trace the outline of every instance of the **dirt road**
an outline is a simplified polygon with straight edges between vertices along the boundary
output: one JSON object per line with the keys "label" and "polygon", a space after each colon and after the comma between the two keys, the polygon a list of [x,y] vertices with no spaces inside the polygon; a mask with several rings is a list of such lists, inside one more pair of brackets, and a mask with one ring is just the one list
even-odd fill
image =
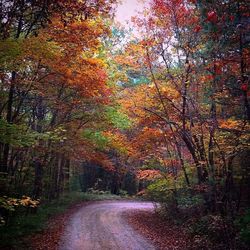
{"label": "dirt road", "polygon": [[153,210],[153,204],[148,202],[118,201],[103,201],[91,204],[82,208],[74,215],[69,223],[63,236],[59,248],[61,250],[152,250],[156,248],[151,243],[132,228],[122,215],[125,211],[132,210]]}

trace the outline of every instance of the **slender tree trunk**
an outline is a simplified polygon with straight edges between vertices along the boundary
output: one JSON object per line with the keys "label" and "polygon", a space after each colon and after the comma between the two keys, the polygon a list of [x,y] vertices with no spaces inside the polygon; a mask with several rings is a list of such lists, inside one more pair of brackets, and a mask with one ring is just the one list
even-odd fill
{"label": "slender tree trunk", "polygon": [[[38,155],[34,161],[35,172],[34,189],[33,194],[34,198],[40,198],[42,194],[42,190],[43,168],[42,159],[38,152]],[[44,110],[42,102],[42,97],[38,96],[37,99],[36,115],[37,117],[36,131],[40,133],[42,132],[42,122],[44,118]],[[41,144],[41,143],[42,142],[38,143]]]}
{"label": "slender tree trunk", "polygon": [[[7,109],[6,119],[8,123],[12,123],[12,117],[13,101],[15,88],[16,72],[13,71],[12,73],[11,80],[11,84],[10,86],[8,98]],[[2,160],[1,167],[0,171],[3,172],[8,172],[8,163],[10,146],[9,144],[5,144],[3,147],[3,156]],[[10,135],[6,134],[6,138],[7,137]]]}

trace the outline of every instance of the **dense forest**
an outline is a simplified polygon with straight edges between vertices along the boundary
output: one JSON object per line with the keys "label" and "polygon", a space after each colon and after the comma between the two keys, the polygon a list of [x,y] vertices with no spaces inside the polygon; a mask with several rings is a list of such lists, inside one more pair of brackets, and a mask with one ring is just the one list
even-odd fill
{"label": "dense forest", "polygon": [[132,195],[160,203],[163,217],[177,218],[191,225],[190,233],[196,236],[196,249],[247,249],[250,243],[250,164],[250,89],[249,85],[250,41],[250,18],[248,1],[240,0],[207,1],[203,0],[151,0],[142,12],[133,18],[133,28],[125,27],[114,21],[117,0],[0,0],[0,223],[2,228],[6,227],[10,219],[20,213],[35,213],[41,204],[57,199],[67,192],[75,191]]}

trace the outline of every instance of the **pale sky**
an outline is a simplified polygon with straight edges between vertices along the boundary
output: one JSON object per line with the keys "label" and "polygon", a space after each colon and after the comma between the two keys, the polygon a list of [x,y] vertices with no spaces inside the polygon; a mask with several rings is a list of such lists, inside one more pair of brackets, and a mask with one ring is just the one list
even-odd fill
{"label": "pale sky", "polygon": [[125,25],[127,20],[130,21],[131,21],[131,17],[136,15],[138,11],[142,11],[145,4],[142,0],[122,0],[122,4],[118,6],[116,14],[115,19],[124,25]]}

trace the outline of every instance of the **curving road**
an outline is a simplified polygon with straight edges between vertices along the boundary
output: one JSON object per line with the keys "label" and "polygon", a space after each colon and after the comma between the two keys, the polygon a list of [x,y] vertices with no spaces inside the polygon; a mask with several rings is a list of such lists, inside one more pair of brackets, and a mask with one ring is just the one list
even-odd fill
{"label": "curving road", "polygon": [[118,201],[117,201],[100,201],[81,208],[71,219],[61,240],[59,248],[61,250],[151,250],[156,249],[151,243],[132,228],[121,215],[126,211],[131,210],[145,209],[149,210],[153,209],[153,204],[149,202]]}

